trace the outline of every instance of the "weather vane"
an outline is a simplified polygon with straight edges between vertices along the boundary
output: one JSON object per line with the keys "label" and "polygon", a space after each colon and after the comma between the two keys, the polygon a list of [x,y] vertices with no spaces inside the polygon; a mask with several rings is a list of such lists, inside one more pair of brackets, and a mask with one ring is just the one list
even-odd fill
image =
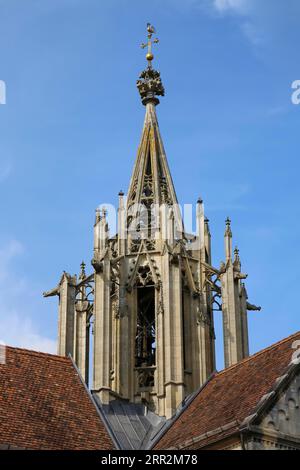
{"label": "weather vane", "polygon": [[158,37],[152,40],[152,35],[156,33],[155,28],[149,23],[147,23],[148,40],[147,43],[143,43],[141,44],[141,48],[145,48],[148,47],[148,51],[146,55],[146,58],[148,62],[148,66],[151,67],[151,61],[152,61],[154,57],[152,51],[152,44],[157,44],[159,41]]}

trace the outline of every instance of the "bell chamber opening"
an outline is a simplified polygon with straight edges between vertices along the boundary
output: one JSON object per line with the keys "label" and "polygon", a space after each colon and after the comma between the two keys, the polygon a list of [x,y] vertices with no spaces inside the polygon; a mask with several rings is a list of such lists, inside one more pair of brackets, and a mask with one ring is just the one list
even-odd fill
{"label": "bell chamber opening", "polygon": [[137,322],[135,348],[135,367],[148,367],[155,366],[156,362],[156,339],[155,316],[155,289],[153,284],[147,284],[149,285],[137,287]]}

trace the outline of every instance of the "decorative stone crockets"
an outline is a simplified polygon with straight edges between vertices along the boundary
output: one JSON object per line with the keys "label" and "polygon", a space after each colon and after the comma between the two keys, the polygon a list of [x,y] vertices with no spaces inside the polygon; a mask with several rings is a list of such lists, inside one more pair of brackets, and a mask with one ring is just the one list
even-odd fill
{"label": "decorative stone crockets", "polygon": [[[196,235],[189,235],[184,229],[156,115],[157,97],[165,94],[159,73],[152,68],[151,36],[154,29],[148,24],[148,66],[136,84],[146,109],[144,125],[126,201],[123,192],[119,192],[118,224],[117,235],[110,237],[106,211],[97,210],[94,228],[94,252],[92,262],[94,271],[90,276],[81,275],[79,281],[65,274],[57,288],[44,295],[60,295],[59,320],[59,354],[72,354],[87,381],[91,353],[93,366],[93,390],[104,404],[118,396],[136,403],[144,403],[158,415],[170,418],[186,396],[203,384],[215,369],[214,310],[223,310],[226,366],[248,355],[247,310],[247,293],[240,281],[246,277],[241,274],[238,254],[232,261],[230,224],[227,224],[226,261],[218,270],[211,265],[211,239],[208,222],[204,215],[203,202],[199,200],[197,206]],[[89,336],[92,332],[93,354],[89,345]]]}

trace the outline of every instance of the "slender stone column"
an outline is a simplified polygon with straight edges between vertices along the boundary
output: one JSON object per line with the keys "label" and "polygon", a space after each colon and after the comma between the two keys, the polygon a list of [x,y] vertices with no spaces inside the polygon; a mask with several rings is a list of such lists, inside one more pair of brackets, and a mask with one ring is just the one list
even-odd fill
{"label": "slender stone column", "polygon": [[242,338],[242,345],[243,357],[248,357],[249,355],[249,345],[248,326],[248,322],[247,301],[247,293],[244,282],[243,284],[242,282],[240,289],[240,296],[241,312],[241,316]]}
{"label": "slender stone column", "polygon": [[98,392],[102,403],[107,405],[109,402],[110,380],[111,358],[111,322],[110,295],[110,285],[109,281],[110,273],[110,263],[108,259],[106,259],[101,262],[103,267],[101,272],[95,272],[95,286],[94,309],[94,383],[93,387],[96,392]]}
{"label": "slender stone column", "polygon": [[197,301],[198,319],[197,331],[198,333],[199,355],[200,367],[200,383],[203,384],[215,368],[214,338],[212,336],[213,326],[213,317],[211,309],[211,295],[209,286],[206,283],[206,272],[205,263],[211,264],[211,237],[209,227],[209,222],[204,213],[204,205],[202,199],[199,199],[197,205],[197,233],[199,240],[199,250],[198,254],[199,264],[198,272],[199,280],[199,290],[200,296]]}
{"label": "slender stone column", "polygon": [[[75,308],[76,310],[75,335],[75,339],[74,352],[75,361],[80,371],[82,376],[87,384],[89,379],[89,322],[88,315],[89,303],[86,299],[86,288],[83,283],[79,289]],[[81,272],[79,278],[80,281],[84,281],[86,277],[85,272],[85,265],[83,261],[81,264]]]}
{"label": "slender stone column", "polygon": [[235,258],[233,263],[232,258],[232,240],[231,223],[229,218],[226,220],[225,243],[226,264],[221,275],[222,309],[223,315],[224,350],[225,367],[228,367],[238,362],[244,358],[243,337],[245,333],[245,325],[242,327],[242,315],[240,299],[240,280],[248,277],[240,273],[241,267],[237,248],[235,251]]}
{"label": "slender stone column", "polygon": [[112,324],[110,298],[110,259],[107,250],[108,227],[106,220],[106,212],[104,209],[101,217],[97,211],[94,232],[94,257],[92,261],[95,270],[94,317],[94,359],[93,382],[93,388],[99,395],[101,401],[104,405],[109,403],[109,393],[111,389],[111,382],[110,377],[112,362]]}
{"label": "slender stone column", "polygon": [[74,356],[74,329],[75,307],[76,278],[76,276],[72,277],[68,274],[64,273],[61,280],[59,288],[59,320],[58,343],[58,355],[65,356],[71,355]]}
{"label": "slender stone column", "polygon": [[165,372],[165,414],[168,419],[173,415],[185,396],[184,377],[183,338],[182,309],[181,261],[178,255],[174,254],[172,260],[167,252],[163,257],[162,263],[163,267],[162,277],[164,288],[165,309],[164,314]]}

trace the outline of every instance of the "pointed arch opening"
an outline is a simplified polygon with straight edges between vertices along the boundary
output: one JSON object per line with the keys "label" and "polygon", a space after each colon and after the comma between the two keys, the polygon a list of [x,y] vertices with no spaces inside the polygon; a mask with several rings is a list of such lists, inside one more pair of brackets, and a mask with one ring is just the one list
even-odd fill
{"label": "pointed arch opening", "polygon": [[137,288],[137,324],[136,331],[135,354],[135,367],[153,367],[156,363],[156,339],[155,316],[155,288],[153,284],[149,284],[146,286],[141,286]]}

